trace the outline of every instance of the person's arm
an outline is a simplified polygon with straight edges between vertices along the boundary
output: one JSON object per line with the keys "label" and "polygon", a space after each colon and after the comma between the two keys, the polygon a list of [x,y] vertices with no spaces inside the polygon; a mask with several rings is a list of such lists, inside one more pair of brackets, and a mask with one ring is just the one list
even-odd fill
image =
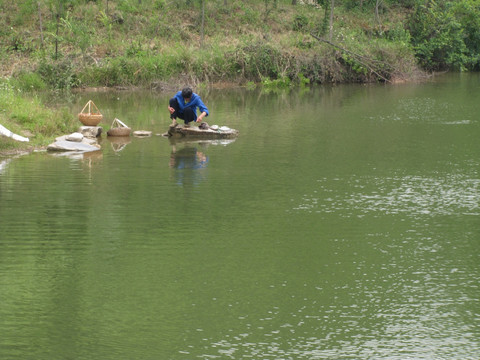
{"label": "person's arm", "polygon": [[203,119],[207,114],[208,113],[204,111],[198,116],[197,121],[197,122],[201,122]]}
{"label": "person's arm", "polygon": [[204,117],[209,115],[209,111],[208,109],[201,99],[200,95],[199,97],[198,95],[197,102],[196,106],[197,105],[201,113],[198,117],[197,120],[197,122],[201,122],[202,121]]}
{"label": "person's arm", "polygon": [[171,115],[172,114],[175,112],[175,108],[174,108],[171,106],[173,103],[175,99],[175,97],[174,97],[169,100],[169,104],[167,108]]}

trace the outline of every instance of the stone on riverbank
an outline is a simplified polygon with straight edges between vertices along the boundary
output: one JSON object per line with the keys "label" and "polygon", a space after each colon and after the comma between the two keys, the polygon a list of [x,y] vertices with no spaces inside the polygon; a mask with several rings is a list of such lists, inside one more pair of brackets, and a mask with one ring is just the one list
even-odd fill
{"label": "stone on riverbank", "polygon": [[187,127],[176,124],[177,125],[171,125],[168,130],[167,136],[177,138],[185,138],[208,139],[232,139],[237,137],[239,133],[238,130],[229,128],[225,126],[219,127],[215,125],[202,129],[196,126],[189,126]]}
{"label": "stone on riverbank", "polygon": [[[72,136],[73,134],[64,136],[58,137],[55,142],[47,146],[47,151],[62,151],[85,152],[98,151],[101,147],[96,142],[96,140],[83,137],[81,141],[78,141],[79,136],[77,135]],[[75,140],[67,140],[72,137]]]}
{"label": "stone on riverbank", "polygon": [[84,136],[88,138],[96,138],[101,136],[103,129],[102,127],[98,126],[81,126],[78,131],[79,132]]}
{"label": "stone on riverbank", "polygon": [[76,132],[66,136],[64,140],[76,142],[80,142],[84,139],[84,135],[83,135],[80,133]]}
{"label": "stone on riverbank", "polygon": [[139,130],[138,131],[134,131],[133,134],[134,136],[139,137],[148,137],[152,135],[152,133],[151,131]]}

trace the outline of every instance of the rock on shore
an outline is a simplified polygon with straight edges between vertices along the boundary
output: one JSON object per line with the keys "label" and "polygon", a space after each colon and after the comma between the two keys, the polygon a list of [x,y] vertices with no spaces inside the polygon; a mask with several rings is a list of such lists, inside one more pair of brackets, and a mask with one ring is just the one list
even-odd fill
{"label": "rock on shore", "polygon": [[56,151],[85,152],[96,151],[101,148],[96,139],[102,132],[102,128],[94,126],[82,126],[78,132],[56,138],[55,142],[47,146],[47,151]]}

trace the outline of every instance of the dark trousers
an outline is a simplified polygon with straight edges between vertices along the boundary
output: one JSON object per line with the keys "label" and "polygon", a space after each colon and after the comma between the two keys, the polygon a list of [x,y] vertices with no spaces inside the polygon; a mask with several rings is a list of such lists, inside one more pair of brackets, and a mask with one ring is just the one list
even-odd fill
{"label": "dark trousers", "polygon": [[185,108],[183,112],[180,112],[180,108],[177,99],[173,98],[169,100],[169,106],[175,109],[174,113],[170,115],[171,120],[172,119],[176,119],[177,117],[183,120],[184,120],[185,124],[187,124],[190,122],[195,121],[195,116],[194,112],[192,108]]}

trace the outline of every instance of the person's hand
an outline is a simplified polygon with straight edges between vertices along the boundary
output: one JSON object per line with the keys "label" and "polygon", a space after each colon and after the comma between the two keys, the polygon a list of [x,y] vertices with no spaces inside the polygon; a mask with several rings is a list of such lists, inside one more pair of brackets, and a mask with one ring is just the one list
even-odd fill
{"label": "person's hand", "polygon": [[168,106],[168,109],[171,115],[172,114],[176,111],[175,110],[173,107]]}
{"label": "person's hand", "polygon": [[202,112],[198,117],[196,121],[197,122],[201,122],[206,114],[205,112]]}

